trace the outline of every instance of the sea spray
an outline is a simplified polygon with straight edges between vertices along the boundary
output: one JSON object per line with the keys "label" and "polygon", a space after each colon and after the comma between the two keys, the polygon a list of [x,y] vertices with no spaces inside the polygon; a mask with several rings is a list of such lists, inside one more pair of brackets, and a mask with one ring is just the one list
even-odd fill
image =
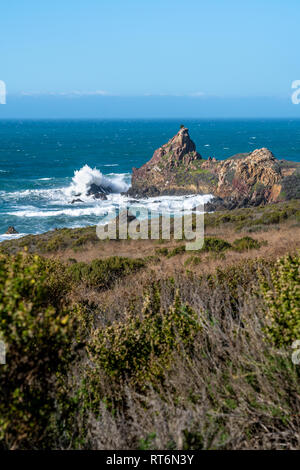
{"label": "sea spray", "polygon": [[88,195],[90,189],[93,184],[105,190],[109,193],[119,193],[128,191],[129,186],[124,180],[122,175],[117,176],[113,179],[109,178],[105,176],[96,168],[93,169],[87,165],[85,165],[79,170],[75,170],[74,175],[71,186],[66,190],[66,194],[73,195],[79,194],[84,196]]}
{"label": "sea spray", "polygon": [[[139,199],[132,199],[120,193],[126,192],[130,185],[130,173],[111,173],[104,175],[96,168],[85,165],[80,170],[75,170],[72,178],[37,179],[32,188],[18,191],[0,191],[0,198],[3,202],[3,210],[5,206],[3,217],[3,231],[9,225],[15,225],[23,235],[30,233],[40,233],[58,227],[74,227],[99,224],[104,217],[111,215],[121,206],[131,206],[135,208],[146,208],[152,212],[161,213],[180,214],[185,204],[185,210],[195,211],[197,206],[210,200],[211,195],[167,196],[154,197]],[[93,195],[88,195],[92,183],[107,190],[107,200],[95,199]],[[44,187],[39,187],[42,183]]]}

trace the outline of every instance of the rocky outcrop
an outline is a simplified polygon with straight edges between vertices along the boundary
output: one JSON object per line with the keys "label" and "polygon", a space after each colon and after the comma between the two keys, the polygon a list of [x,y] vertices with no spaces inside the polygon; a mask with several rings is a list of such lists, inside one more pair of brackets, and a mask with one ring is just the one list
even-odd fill
{"label": "rocky outcrop", "polygon": [[107,198],[106,194],[110,194],[111,192],[112,191],[108,188],[105,188],[101,186],[99,186],[94,183],[92,183],[87,193],[87,196],[89,196],[93,195],[95,199],[99,199],[106,200]]}
{"label": "rocky outcrop", "polygon": [[195,160],[201,159],[201,155],[196,152],[196,147],[194,142],[190,138],[189,134],[188,129],[182,126],[177,134],[166,144],[161,147],[155,151],[152,158],[145,166],[152,167],[159,163],[163,160],[166,166],[173,167],[178,167],[182,162],[186,165],[188,165]]}
{"label": "rocky outcrop", "polygon": [[13,234],[17,234],[19,233],[13,226],[9,226],[8,229],[5,234],[9,234],[9,235]]}
{"label": "rocky outcrop", "polygon": [[[112,192],[109,188],[105,188],[101,186],[94,183],[92,183],[84,196],[93,196],[94,199],[107,200],[107,194],[109,194]],[[70,201],[71,204],[78,203],[83,203],[83,200],[79,198],[83,194],[81,193],[77,193],[76,195],[75,193],[75,198]]]}
{"label": "rocky outcrop", "polygon": [[128,193],[132,196],[137,197],[154,196],[166,194],[212,194],[216,197],[210,204],[211,210],[224,207],[229,208],[257,205],[288,199],[300,196],[300,163],[276,159],[270,150],[266,148],[257,149],[250,153],[238,154],[224,160],[218,161],[214,158],[203,160],[197,151],[194,142],[190,139],[188,129],[182,127],[176,135],[166,144],[155,151],[150,161],[138,169],[133,168],[132,185]]}
{"label": "rocky outcrop", "polygon": [[[150,161],[138,169],[133,167],[132,172],[132,187],[127,194],[141,196],[145,195],[150,196],[154,196],[163,193],[181,192],[177,184],[175,176],[183,168],[192,168],[194,162],[198,162],[202,159],[201,155],[197,152],[195,144],[190,138],[188,129],[182,126],[177,134],[165,144],[155,151]],[[185,192],[189,188],[182,187]]]}

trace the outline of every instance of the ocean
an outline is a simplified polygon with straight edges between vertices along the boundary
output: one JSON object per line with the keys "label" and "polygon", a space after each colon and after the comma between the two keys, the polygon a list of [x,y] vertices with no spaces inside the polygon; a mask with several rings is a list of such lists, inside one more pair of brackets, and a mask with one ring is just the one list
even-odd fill
{"label": "ocean", "polygon": [[[174,120],[15,120],[0,121],[0,241],[11,237],[4,234],[9,226],[14,226],[20,235],[41,233],[55,228],[70,227],[80,227],[97,224],[105,214],[120,203],[126,202],[126,198],[120,194],[129,188],[132,167],[139,167],[150,159],[155,149],[168,141],[178,130],[182,123],[189,128],[190,135],[196,144],[198,152],[205,158],[211,156],[220,160],[241,152],[248,152],[261,147],[268,147],[278,159],[300,161],[300,120],[186,120],[182,121]],[[161,212],[167,211],[175,212],[182,207],[184,197],[162,197],[139,200],[139,204]],[[90,196],[80,196],[81,202],[70,203],[80,193],[85,194],[92,182],[108,186],[112,191],[107,201],[97,200]],[[203,197],[197,195],[189,198],[191,207],[202,201]]]}

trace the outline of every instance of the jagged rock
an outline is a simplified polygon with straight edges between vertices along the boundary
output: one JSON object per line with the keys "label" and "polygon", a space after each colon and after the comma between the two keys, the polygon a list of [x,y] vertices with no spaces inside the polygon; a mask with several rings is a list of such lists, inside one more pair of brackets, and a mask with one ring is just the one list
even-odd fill
{"label": "jagged rock", "polygon": [[153,156],[147,165],[151,166],[161,162],[163,160],[172,167],[177,166],[183,161],[187,166],[191,162],[197,159],[201,159],[201,155],[196,152],[196,147],[194,142],[190,138],[189,133],[187,128],[181,127],[177,134],[165,144],[154,152]]}
{"label": "jagged rock", "polygon": [[190,139],[188,131],[184,126],[169,142],[155,151],[151,160],[138,169],[133,168],[132,185],[128,194],[134,197],[158,196],[166,194],[171,195],[179,195],[196,193],[201,194],[212,194],[217,198],[206,207],[213,211],[213,207],[228,208],[252,206],[293,198],[300,198],[300,163],[278,160],[274,156],[271,151],[266,148],[257,149],[250,153],[241,153],[224,160],[217,161],[215,157],[205,160],[197,153],[194,142]]}
{"label": "jagged rock", "polygon": [[16,234],[20,233],[12,226],[9,226],[8,229],[5,234]]}
{"label": "jagged rock", "polygon": [[[92,183],[87,193],[87,196],[93,195],[95,197],[96,195],[105,195],[110,193],[111,192],[109,188],[104,188],[101,186],[99,186],[94,183]],[[99,197],[101,196],[97,196]]]}
{"label": "jagged rock", "polygon": [[80,199],[73,199],[71,202],[71,204],[73,204],[77,202],[84,202]]}
{"label": "jagged rock", "polygon": [[97,193],[95,194],[94,195],[94,199],[108,200],[106,199],[108,199],[106,195],[106,194],[101,193]]}
{"label": "jagged rock", "polygon": [[155,151],[150,161],[145,164],[139,169],[135,168],[132,169],[132,186],[127,193],[132,196],[143,197],[147,196],[152,197],[161,194],[169,194],[176,193],[176,186],[174,189],[174,174],[182,169],[188,167],[192,168],[193,163],[201,160],[201,156],[196,150],[195,144],[190,138],[189,133],[187,128],[181,127],[177,134],[165,144]]}

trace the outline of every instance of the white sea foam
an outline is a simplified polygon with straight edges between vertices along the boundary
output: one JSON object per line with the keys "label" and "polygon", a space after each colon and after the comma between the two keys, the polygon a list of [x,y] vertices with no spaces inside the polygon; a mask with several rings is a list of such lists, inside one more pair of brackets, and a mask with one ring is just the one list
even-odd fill
{"label": "white sea foam", "polygon": [[154,212],[163,213],[180,213],[184,210],[185,211],[191,211],[201,205],[209,201],[214,196],[210,195],[190,195],[188,196],[168,196],[154,197],[146,199],[140,199],[135,202],[130,204],[133,207],[144,207]]}
{"label": "white sea foam", "polygon": [[109,178],[105,176],[96,168],[92,169],[88,165],[84,165],[80,170],[76,170],[73,177],[71,186],[67,189],[67,193],[70,195],[80,194],[86,196],[92,184],[99,186],[110,192],[116,193],[125,192],[128,190],[129,186],[125,183],[123,174],[115,175],[114,179]]}
{"label": "white sea foam", "polygon": [[[105,176],[99,170],[90,168],[88,165],[86,165],[80,169],[75,171],[70,185],[57,188],[41,189],[32,189],[10,192],[0,191],[0,198],[5,201],[18,203],[27,202],[31,204],[34,201],[41,203],[45,203],[53,205],[64,205],[70,203],[76,194],[80,194],[80,199],[86,203],[94,202],[93,196],[87,196],[88,191],[92,183],[114,193],[126,192],[128,190],[130,181],[130,175],[127,173],[112,173]],[[40,180],[47,180],[52,178],[42,178]]]}
{"label": "white sea foam", "polygon": [[18,234],[0,234],[0,242],[7,240],[15,239],[23,237],[29,234],[25,233],[20,233]]}
{"label": "white sea foam", "polygon": [[[86,165],[79,170],[75,172],[70,184],[60,187],[44,189],[29,189],[21,191],[11,192],[0,191],[0,198],[9,203],[10,208],[6,215],[23,219],[41,219],[45,221],[50,219],[46,226],[55,226],[57,222],[56,218],[62,218],[61,223],[68,226],[83,226],[89,223],[99,223],[102,217],[108,214],[113,216],[116,210],[128,207],[138,209],[146,209],[158,214],[170,213],[176,215],[182,214],[182,211],[201,210],[201,205],[209,201],[213,197],[209,195],[167,196],[133,199],[120,193],[126,192],[130,185],[130,174],[126,173],[121,174],[113,173],[104,175],[97,169]],[[92,195],[88,196],[88,191],[93,183],[105,189],[109,192],[106,200],[96,199]],[[8,238],[24,236],[26,234],[19,234],[14,236],[2,235],[0,241]],[[43,221],[42,226],[46,225]]]}
{"label": "white sea foam", "polygon": [[89,216],[93,215],[98,216],[102,216],[106,214],[107,210],[112,209],[112,207],[106,209],[97,205],[96,207],[89,207],[72,209],[54,210],[25,210],[12,212],[8,212],[7,214],[19,217],[30,217],[28,218],[37,217],[52,217],[67,216],[72,217]]}
{"label": "white sea foam", "polygon": [[187,212],[191,211],[209,201],[214,196],[210,195],[173,196],[168,196],[154,197],[146,199],[139,199],[133,200],[125,196],[117,194],[108,195],[107,201],[102,201],[96,200],[93,204],[88,207],[79,207],[48,210],[35,210],[32,206],[27,208],[22,208],[23,210],[8,212],[8,215],[19,217],[25,217],[29,218],[38,217],[54,217],[65,216],[72,217],[95,216],[101,217],[121,207],[129,206],[138,210],[139,208],[158,213],[170,213],[177,214],[182,213],[183,210]]}

